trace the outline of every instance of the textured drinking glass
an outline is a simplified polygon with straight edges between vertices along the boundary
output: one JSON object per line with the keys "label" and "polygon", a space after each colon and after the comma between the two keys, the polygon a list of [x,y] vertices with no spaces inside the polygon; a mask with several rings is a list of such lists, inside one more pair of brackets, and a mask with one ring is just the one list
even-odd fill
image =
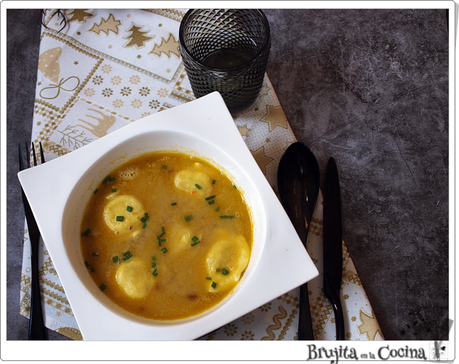
{"label": "textured drinking glass", "polygon": [[179,34],[181,54],[194,95],[198,98],[214,91],[219,91],[231,113],[237,113],[249,107],[256,101],[262,85],[270,51],[270,30],[268,21],[262,10],[248,9],[196,9],[187,11],[181,23]]}

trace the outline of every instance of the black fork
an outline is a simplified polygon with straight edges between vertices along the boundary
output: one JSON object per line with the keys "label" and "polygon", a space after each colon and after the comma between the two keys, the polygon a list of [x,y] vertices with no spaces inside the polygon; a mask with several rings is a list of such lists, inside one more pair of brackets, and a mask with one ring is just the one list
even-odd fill
{"label": "black fork", "polygon": [[[22,197],[28,228],[31,247],[31,306],[28,339],[31,340],[43,340],[47,339],[43,316],[39,279],[39,266],[38,262],[39,248],[39,241],[40,233],[26,196],[22,190]],[[19,155],[19,163],[20,171],[24,169],[22,153],[21,152],[21,146],[20,143],[18,147]],[[30,168],[30,151],[27,142],[25,146],[28,154],[26,157],[27,168]],[[34,144],[32,142],[32,148],[33,166],[37,166],[37,161]],[[41,163],[45,163],[44,155],[41,143],[40,141],[40,147]]]}

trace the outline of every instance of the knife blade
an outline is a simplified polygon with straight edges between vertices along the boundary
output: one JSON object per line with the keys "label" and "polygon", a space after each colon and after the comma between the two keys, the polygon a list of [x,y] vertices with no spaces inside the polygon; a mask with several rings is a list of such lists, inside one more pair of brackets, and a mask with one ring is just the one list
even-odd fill
{"label": "knife blade", "polygon": [[340,297],[341,282],[342,276],[342,227],[340,190],[338,172],[335,160],[331,156],[327,164],[323,190],[323,243],[324,275],[324,294],[332,305],[335,317],[336,331],[336,336],[337,340],[344,340],[344,320]]}
{"label": "knife blade", "polygon": [[[281,202],[297,232],[306,249],[308,232],[318,195],[320,176],[318,164],[316,159],[312,152],[302,142],[295,142],[288,147],[281,158],[278,169],[278,186]],[[314,340],[314,336],[310,309],[308,288],[307,284],[303,284],[300,288],[300,298],[298,340]]]}

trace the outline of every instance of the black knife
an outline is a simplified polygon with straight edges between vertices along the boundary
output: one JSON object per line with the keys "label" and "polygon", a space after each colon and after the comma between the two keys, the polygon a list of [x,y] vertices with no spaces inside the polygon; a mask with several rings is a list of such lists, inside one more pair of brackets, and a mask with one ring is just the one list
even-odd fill
{"label": "black knife", "polygon": [[334,158],[330,157],[328,161],[323,188],[323,248],[324,270],[324,293],[330,302],[334,310],[336,329],[336,340],[344,340],[344,320],[340,297],[341,282],[342,276],[342,230],[341,209],[340,188],[337,168]]}
{"label": "black knife", "polygon": [[[281,158],[278,169],[278,186],[281,202],[297,232],[306,249],[308,232],[317,199],[319,189],[320,179],[319,167],[316,159],[312,152],[302,142],[295,142],[288,147]],[[309,296],[307,284],[303,284],[300,288],[300,301],[298,335],[298,340],[314,340],[314,336],[309,303]]]}

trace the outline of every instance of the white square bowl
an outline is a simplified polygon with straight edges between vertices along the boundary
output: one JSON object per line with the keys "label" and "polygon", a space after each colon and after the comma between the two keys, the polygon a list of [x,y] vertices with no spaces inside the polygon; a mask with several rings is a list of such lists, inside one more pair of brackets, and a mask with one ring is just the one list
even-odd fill
{"label": "white square bowl", "polygon": [[[249,151],[219,93],[216,92],[191,102],[141,119],[66,155],[33,168],[19,172],[18,177],[32,208],[44,241],[63,285],[84,340],[189,340],[198,338],[232,321],[316,277],[318,272],[277,197]],[[201,157],[226,171],[232,180],[240,187],[252,213],[254,224],[254,239],[251,259],[244,275],[237,287],[224,301],[205,313],[185,320],[171,321],[157,321],[140,318],[125,311],[110,301],[98,288],[89,276],[80,251],[80,225],[84,208],[96,185],[112,170],[132,157],[148,152],[168,150],[179,151]]]}

